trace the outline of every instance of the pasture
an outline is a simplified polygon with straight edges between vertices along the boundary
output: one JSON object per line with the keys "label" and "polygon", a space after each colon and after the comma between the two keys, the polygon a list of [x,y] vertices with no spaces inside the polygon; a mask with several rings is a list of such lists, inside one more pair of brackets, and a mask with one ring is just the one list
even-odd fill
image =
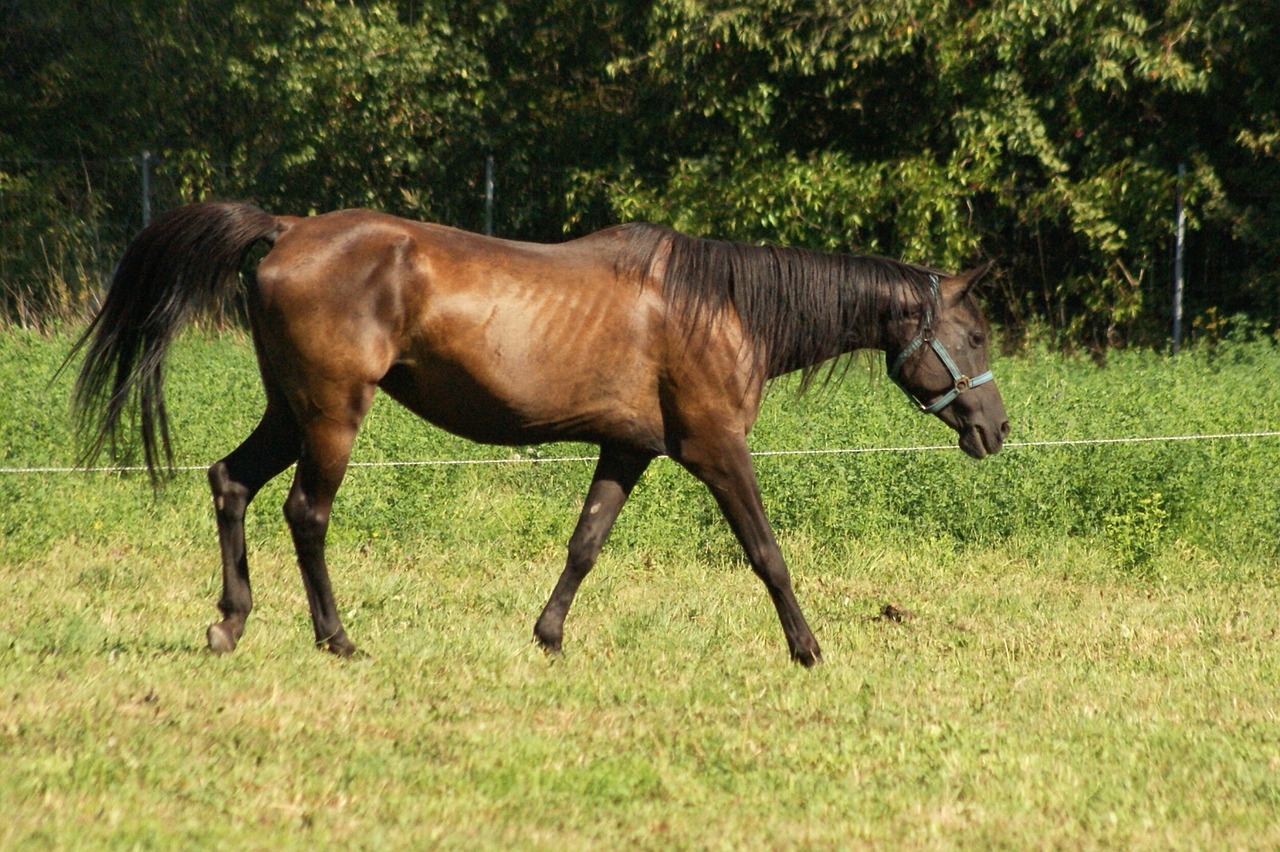
{"label": "pasture", "polygon": [[[191,465],[154,496],[143,473],[0,473],[0,848],[143,846],[543,848],[1104,847],[1272,847],[1280,844],[1280,574],[1280,437],[1015,447],[977,463],[956,450],[757,456],[764,499],[827,663],[809,672],[788,662],[774,611],[703,486],[663,459],[645,474],[566,624],[564,655],[548,658],[531,641],[531,627],[558,572],[593,464],[540,458],[591,455],[585,447],[496,448],[471,445],[425,426],[380,396],[355,446],[355,462],[503,459],[511,464],[353,467],[335,504],[329,556],[337,600],[362,657],[347,662],[313,650],[305,599],[281,512],[288,476],[270,484],[247,518],[256,604],[238,651],[220,658],[203,641],[220,586],[215,529],[203,467],[237,444],[261,411],[225,400],[261,397],[249,344],[241,334],[197,332],[178,342],[168,386],[179,464]],[[1280,428],[1280,355],[1273,341],[1230,339],[1171,358],[1138,351],[1116,353],[1107,368],[1035,350],[993,364],[1017,442],[1272,431]],[[756,452],[955,444],[949,429],[914,412],[878,365],[853,364],[842,380],[798,398],[787,380],[774,384],[752,439]],[[71,340],[9,331],[0,337],[0,468],[71,465],[67,377],[45,387]]]}

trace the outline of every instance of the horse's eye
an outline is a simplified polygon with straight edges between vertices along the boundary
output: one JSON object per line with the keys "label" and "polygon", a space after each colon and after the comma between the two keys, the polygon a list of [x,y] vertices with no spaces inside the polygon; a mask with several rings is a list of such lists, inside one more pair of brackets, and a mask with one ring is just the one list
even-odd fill
{"label": "horse's eye", "polygon": [[971,334],[970,340],[973,347],[978,348],[986,345],[987,341],[987,337],[985,333],[979,332],[975,332]]}

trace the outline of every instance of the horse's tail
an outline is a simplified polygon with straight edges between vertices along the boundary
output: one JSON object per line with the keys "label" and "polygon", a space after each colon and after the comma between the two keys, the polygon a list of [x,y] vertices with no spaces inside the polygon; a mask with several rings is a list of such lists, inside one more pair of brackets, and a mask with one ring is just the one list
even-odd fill
{"label": "horse's tail", "polygon": [[237,285],[239,271],[251,247],[259,241],[273,242],[280,230],[276,218],[253,206],[241,203],[205,203],[186,206],[167,213],[141,232],[126,249],[114,272],[102,307],[73,348],[63,366],[84,348],[85,356],[75,384],[72,407],[85,448],[82,463],[93,464],[105,448],[118,458],[125,411],[136,410],[136,426],[139,430],[146,466],[154,482],[162,466],[171,472],[173,461],[163,390],[163,363],[169,344],[195,311],[213,306]]}

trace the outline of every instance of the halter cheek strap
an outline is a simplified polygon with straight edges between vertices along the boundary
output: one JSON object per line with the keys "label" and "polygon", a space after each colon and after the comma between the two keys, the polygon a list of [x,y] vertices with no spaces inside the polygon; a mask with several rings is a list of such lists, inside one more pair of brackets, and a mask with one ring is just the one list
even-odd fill
{"label": "halter cheek strap", "polygon": [[[990,370],[971,378],[962,373],[942,343],[937,339],[932,328],[933,316],[933,305],[940,301],[940,285],[936,275],[931,275],[931,301],[925,310],[920,330],[915,337],[897,357],[889,368],[888,375],[914,402],[922,413],[936,414],[950,404],[962,393],[972,388],[993,380],[993,374]],[[921,402],[906,386],[901,379],[901,372],[905,363],[917,350],[926,345],[936,353],[953,380],[953,387],[930,403]]]}

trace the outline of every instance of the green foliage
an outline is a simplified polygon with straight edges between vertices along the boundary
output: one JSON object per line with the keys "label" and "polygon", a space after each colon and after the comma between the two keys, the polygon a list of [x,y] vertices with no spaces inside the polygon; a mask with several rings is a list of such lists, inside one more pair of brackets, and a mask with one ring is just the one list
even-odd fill
{"label": "green foliage", "polygon": [[[268,115],[232,137],[228,157],[245,190],[274,207],[315,213],[346,205],[398,210],[423,218],[451,219],[459,186],[475,188],[476,128],[480,121],[485,70],[479,52],[466,35],[456,34],[440,4],[418,4],[415,20],[404,23],[391,3],[351,4],[327,0],[312,0],[301,7],[276,38],[258,39],[248,56],[228,62],[226,83],[244,120]],[[263,19],[240,8],[247,29],[259,30]],[[472,181],[461,180],[452,167],[470,162]],[[204,147],[192,152],[191,157],[212,153]]]}
{"label": "green foliage", "polygon": [[79,192],[76,178],[64,170],[56,178],[44,173],[39,180],[19,168],[8,172],[0,162],[0,216],[5,222],[5,236],[0,242],[0,317],[23,328],[35,328],[85,312],[114,263],[115,245],[105,246],[97,238],[104,218],[99,196]]}
{"label": "green foliage", "polygon": [[1158,491],[1149,496],[1136,499],[1130,497],[1131,508],[1127,512],[1107,515],[1104,524],[1104,535],[1117,553],[1121,567],[1132,570],[1145,568],[1155,554],[1165,534],[1168,514],[1163,507],[1163,497]]}

